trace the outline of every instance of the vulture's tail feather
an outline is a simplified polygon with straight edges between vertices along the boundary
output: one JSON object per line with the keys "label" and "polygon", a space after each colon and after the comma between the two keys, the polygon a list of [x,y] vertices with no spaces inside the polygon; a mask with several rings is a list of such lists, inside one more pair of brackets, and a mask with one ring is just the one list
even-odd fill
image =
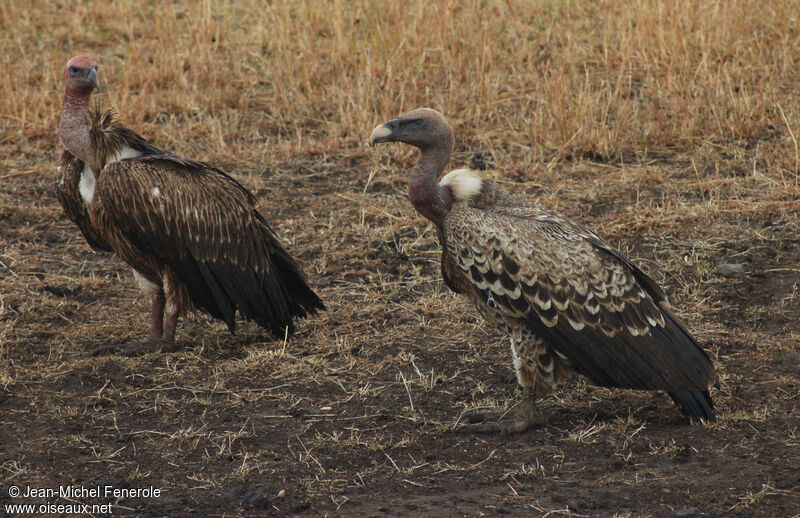
{"label": "vulture's tail feather", "polygon": [[668,393],[672,399],[676,402],[684,414],[690,417],[703,419],[712,422],[716,420],[713,403],[708,390],[702,391],[669,391]]}

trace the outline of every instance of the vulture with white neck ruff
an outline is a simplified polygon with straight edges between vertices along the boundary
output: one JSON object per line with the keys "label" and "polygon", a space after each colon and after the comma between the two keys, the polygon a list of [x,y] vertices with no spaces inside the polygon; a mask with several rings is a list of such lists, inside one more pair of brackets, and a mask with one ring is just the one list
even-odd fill
{"label": "vulture with white neck ruff", "polygon": [[[151,326],[148,340],[119,348],[125,354],[175,350],[175,331],[179,314],[191,309],[201,309],[225,322],[231,333],[235,332],[235,311],[282,338],[294,331],[294,321],[325,308],[310,286],[300,266],[284,248],[258,210],[254,196],[225,172],[208,164],[184,158],[162,150],[118,123],[112,110],[104,112],[89,107],[90,95],[98,87],[97,64],[90,57],[76,56],[64,68],[65,92],[58,131],[64,148],[56,191],[67,216],[76,223],[93,250],[114,252],[134,269],[134,275],[151,302]],[[94,353],[111,352],[118,347],[102,347]]]}
{"label": "vulture with white neck ruff", "polygon": [[667,309],[665,294],[655,282],[599,236],[566,217],[506,191],[466,169],[454,170],[438,179],[450,159],[454,144],[453,130],[441,114],[422,107],[376,127],[369,138],[372,145],[385,142],[402,142],[418,147],[421,153],[410,175],[408,190],[413,207],[436,226],[442,247],[442,274],[449,288],[470,298],[484,318],[510,337],[513,362],[519,384],[523,387],[524,398],[513,410],[500,414],[476,413],[478,422],[463,425],[463,429],[490,432],[520,432],[537,422],[535,398],[552,392],[558,383],[575,372],[602,386],[666,391],[687,416],[713,421],[715,416],[708,386],[716,380],[712,361],[683,324]]}

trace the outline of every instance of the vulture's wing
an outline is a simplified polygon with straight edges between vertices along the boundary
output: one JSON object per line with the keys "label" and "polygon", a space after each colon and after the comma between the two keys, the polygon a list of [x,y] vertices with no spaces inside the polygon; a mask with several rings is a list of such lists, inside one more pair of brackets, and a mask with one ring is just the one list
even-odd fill
{"label": "vulture's wing", "polygon": [[92,249],[98,251],[110,252],[111,248],[96,228],[91,223],[88,211],[79,191],[80,178],[85,166],[83,162],[67,151],[63,151],[59,171],[59,176],[56,182],[56,191],[57,197],[62,206],[67,217],[76,224]]}
{"label": "vulture's wing", "polygon": [[686,328],[661,304],[663,293],[652,280],[600,238],[556,213],[529,206],[525,207],[499,207],[492,212],[466,207],[453,208],[444,221],[445,246],[451,261],[469,280],[483,300],[495,305],[512,320],[518,320],[542,337],[560,354],[570,360],[575,369],[599,385],[630,388],[667,390],[687,413],[713,419],[713,410],[707,388],[714,378],[714,370],[709,358]]}
{"label": "vulture's wing", "polygon": [[303,317],[325,307],[310,288],[301,268],[282,246],[269,226],[256,209],[255,198],[236,181],[221,171],[208,165],[165,154],[121,160],[105,167],[98,181],[96,194],[102,207],[98,212],[102,225],[140,253],[152,255],[175,270],[186,285],[194,302],[216,317],[223,319],[231,331],[235,329],[234,318],[236,308],[244,317],[254,320],[277,336],[283,337],[287,326],[293,332],[293,318]]}

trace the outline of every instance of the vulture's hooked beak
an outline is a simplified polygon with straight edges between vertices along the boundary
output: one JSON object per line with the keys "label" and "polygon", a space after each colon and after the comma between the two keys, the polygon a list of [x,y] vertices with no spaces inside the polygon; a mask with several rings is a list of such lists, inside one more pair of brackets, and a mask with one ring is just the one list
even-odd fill
{"label": "vulture's hooked beak", "polygon": [[102,91],[99,85],[97,70],[93,67],[89,66],[87,69],[89,73],[87,78],[90,83],[95,89],[98,92]]}
{"label": "vulture's hooked beak", "polygon": [[374,128],[370,136],[370,145],[373,146],[378,143],[387,142],[391,142],[395,139],[392,138],[394,133],[399,127],[399,119],[393,119]]}

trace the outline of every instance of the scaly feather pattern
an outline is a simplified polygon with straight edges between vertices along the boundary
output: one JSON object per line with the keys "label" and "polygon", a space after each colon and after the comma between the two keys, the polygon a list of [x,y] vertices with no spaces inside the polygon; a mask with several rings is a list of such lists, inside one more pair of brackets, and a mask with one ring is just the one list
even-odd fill
{"label": "scaly feather pattern", "polygon": [[708,357],[692,336],[664,305],[665,296],[655,282],[597,235],[556,213],[503,193],[489,182],[484,182],[484,191],[491,191],[494,199],[486,200],[480,195],[469,203],[455,205],[445,218],[442,234],[444,244],[443,271],[448,282],[467,295],[479,306],[492,305],[481,313],[493,312],[513,334],[516,328],[528,330],[544,340],[561,357],[569,361],[575,370],[599,385],[639,389],[663,389],[671,393],[700,392],[708,404],[702,409],[688,409],[691,414],[709,418],[714,416],[706,390],[715,375]]}
{"label": "scaly feather pattern", "polygon": [[687,329],[668,310],[665,295],[658,285],[624,256],[597,235],[565,217],[507,192],[467,169],[456,169],[440,177],[454,149],[454,133],[444,116],[429,108],[418,108],[375,127],[370,136],[370,143],[404,142],[421,150],[407,182],[409,198],[415,209],[435,225],[443,249],[441,267],[444,280],[451,289],[472,299],[485,320],[509,335],[515,371],[526,397],[512,415],[485,416],[482,423],[472,423],[476,431],[522,432],[536,421],[535,398],[553,390],[558,383],[575,371],[602,386],[666,390],[687,415],[714,420],[714,411],[708,388],[715,378],[712,362]]}

